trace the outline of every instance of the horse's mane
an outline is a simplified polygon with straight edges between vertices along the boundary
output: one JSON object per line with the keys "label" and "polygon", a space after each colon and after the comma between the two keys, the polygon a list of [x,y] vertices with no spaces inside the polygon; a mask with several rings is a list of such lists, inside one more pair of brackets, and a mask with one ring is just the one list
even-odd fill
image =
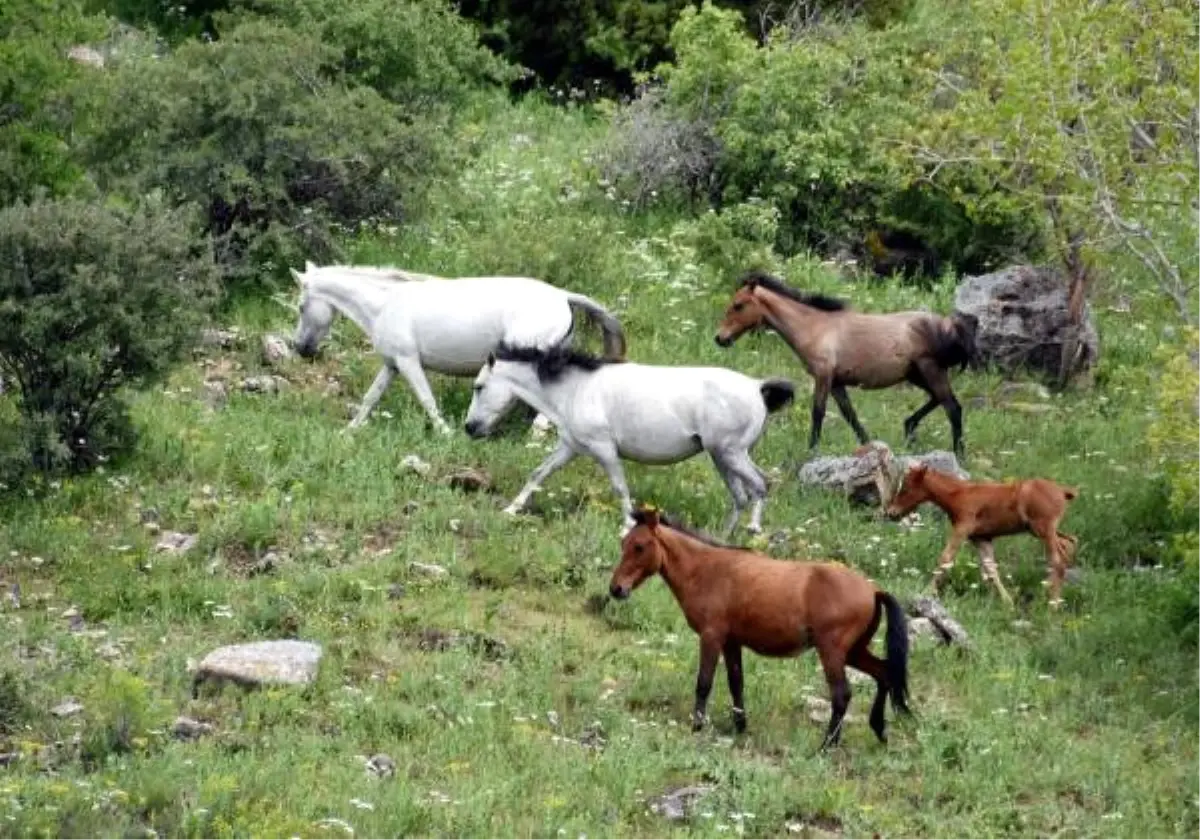
{"label": "horse's mane", "polygon": [[[732,550],[749,551],[748,547],[726,543],[704,532],[687,525],[675,516],[659,511],[658,515],[659,523],[712,547]],[[633,512],[634,521],[638,524],[647,524],[647,512],[639,509]]]}
{"label": "horse's mane", "polygon": [[750,287],[761,286],[799,303],[827,312],[843,311],[847,308],[847,304],[839,299],[821,294],[801,292],[786,285],[778,278],[759,270],[750,270],[739,279],[739,285],[743,287]]}
{"label": "horse's mane", "polygon": [[344,265],[335,265],[321,266],[319,270],[326,271],[334,270],[353,275],[394,282],[407,282],[427,280],[444,279],[439,276],[405,270],[390,266]]}
{"label": "horse's mane", "polygon": [[608,360],[574,349],[566,344],[559,344],[545,349],[528,346],[521,347],[502,344],[493,352],[497,360],[525,363],[533,365],[541,382],[555,381],[568,369],[573,368],[590,372],[611,364],[621,364],[616,360]]}

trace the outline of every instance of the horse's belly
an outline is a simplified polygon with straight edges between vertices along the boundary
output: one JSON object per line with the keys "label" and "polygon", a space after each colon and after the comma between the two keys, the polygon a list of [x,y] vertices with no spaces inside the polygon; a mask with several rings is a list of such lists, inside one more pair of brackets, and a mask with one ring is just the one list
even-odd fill
{"label": "horse's belly", "polygon": [[672,464],[692,457],[700,452],[702,447],[698,436],[684,434],[676,429],[656,431],[643,428],[617,429],[616,440],[618,452],[622,458],[648,464]]}
{"label": "horse's belly", "polygon": [[419,339],[419,353],[422,367],[444,374],[458,376],[475,376],[501,339],[495,330],[481,328],[473,331],[433,332],[422,334]]}

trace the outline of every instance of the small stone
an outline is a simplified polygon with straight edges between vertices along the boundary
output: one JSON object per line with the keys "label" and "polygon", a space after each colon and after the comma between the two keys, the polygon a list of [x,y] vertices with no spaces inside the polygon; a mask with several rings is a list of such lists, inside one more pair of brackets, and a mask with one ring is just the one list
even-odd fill
{"label": "small stone", "polygon": [[420,509],[420,504],[414,500],[410,500],[403,505],[402,512],[406,515],[411,515]]}
{"label": "small stone", "polygon": [[201,346],[214,347],[222,349],[230,349],[236,346],[240,343],[240,335],[239,331],[232,329],[225,330],[209,328],[202,331],[201,336]]}
{"label": "small stone", "polygon": [[109,641],[97,649],[97,655],[107,660],[114,660],[120,658],[122,652],[119,647]]}
{"label": "small stone", "polygon": [[492,479],[486,471],[476,468],[464,467],[454,471],[446,478],[450,487],[466,492],[488,491],[492,489]]}
{"label": "small stone", "polygon": [[266,393],[270,394],[277,393],[286,387],[287,380],[278,376],[266,375],[247,377],[242,384],[243,390],[250,393]]}
{"label": "small stone", "polygon": [[68,58],[75,62],[101,68],[105,67],[105,59],[102,53],[91,47],[84,45],[78,45],[71,47],[68,51]]}
{"label": "small stone", "polygon": [[443,577],[449,574],[445,568],[439,565],[433,564],[428,564],[416,561],[409,562],[409,568],[419,573],[432,577]]}
{"label": "small stone", "polygon": [[403,598],[406,592],[404,585],[397,583],[389,585],[388,592],[388,596],[389,600],[399,600]]}
{"label": "small stone", "polygon": [[247,686],[269,684],[306,685],[314,681],[323,651],[319,644],[292,640],[272,640],[222,647],[209,653],[199,664],[194,675],[195,684],[207,679],[226,680]]}
{"label": "small stone", "polygon": [[268,365],[275,365],[292,357],[292,350],[287,340],[275,334],[267,334],[262,337],[262,361]]}
{"label": "small stone", "polygon": [[155,551],[173,554],[182,554],[191,550],[198,542],[198,535],[169,531],[164,532],[155,546]]}
{"label": "small stone", "polygon": [[216,728],[211,724],[185,716],[180,716],[175,719],[171,730],[173,737],[179,740],[195,740],[206,735],[212,734]]}
{"label": "small stone", "polygon": [[688,817],[698,802],[714,790],[712,785],[693,785],[669,791],[651,801],[650,806],[651,811],[669,821],[681,821]]}
{"label": "small stone", "polygon": [[557,729],[561,723],[557,712],[551,710],[546,713],[547,721],[551,727]]}
{"label": "small stone", "polygon": [[144,524],[157,523],[160,521],[160,514],[157,508],[153,507],[141,508],[139,512],[139,521]]}
{"label": "small stone", "polygon": [[578,738],[578,742],[583,746],[587,748],[599,750],[603,749],[607,743],[606,734],[600,721],[594,721],[585,728]]}
{"label": "small stone", "polygon": [[1005,408],[1027,414],[1042,414],[1054,411],[1054,406],[1043,403],[1015,402],[1005,404]]}
{"label": "small stone", "polygon": [[417,474],[421,476],[426,476],[432,471],[432,465],[425,461],[415,454],[409,454],[402,459],[399,466],[402,470],[406,470]]}
{"label": "small stone", "polygon": [[1032,621],[1021,619],[1012,621],[1012,625],[1013,629],[1020,631],[1031,629],[1033,625]]}
{"label": "small stone", "polygon": [[228,394],[226,383],[220,380],[207,380],[203,383],[204,391],[204,402],[210,407],[215,409],[223,406],[227,402]]}
{"label": "small stone", "polygon": [[[954,643],[964,647],[970,647],[969,637],[964,628],[950,616],[945,607],[935,598],[928,596],[917,596],[909,607],[909,614],[919,617],[910,621],[910,636],[915,634],[911,626],[924,619],[928,621],[934,633],[946,644]],[[924,635],[927,631],[921,630],[915,635]]]}
{"label": "small stone", "polygon": [[390,778],[395,775],[396,768],[396,764],[394,760],[386,754],[381,753],[371,756],[366,762],[366,770],[378,778]]}
{"label": "small stone", "polygon": [[1082,569],[1078,567],[1070,567],[1065,571],[1064,578],[1065,582],[1075,585],[1080,585],[1086,580],[1086,572]]}
{"label": "small stone", "polygon": [[64,701],[54,707],[50,710],[51,714],[60,718],[65,718],[73,716],[83,711],[85,707],[73,698],[66,698]]}

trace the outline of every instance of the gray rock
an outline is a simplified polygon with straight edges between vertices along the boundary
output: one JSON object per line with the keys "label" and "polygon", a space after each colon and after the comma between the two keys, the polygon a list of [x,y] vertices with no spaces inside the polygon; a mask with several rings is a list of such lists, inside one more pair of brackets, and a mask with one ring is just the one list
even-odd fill
{"label": "gray rock", "polygon": [[235,329],[221,329],[209,328],[202,331],[201,336],[201,346],[223,349],[231,349],[237,346],[241,340],[240,332]]}
{"label": "gray rock", "polygon": [[813,458],[800,468],[798,478],[802,484],[819,487],[841,493],[858,503],[869,505],[878,505],[886,502],[909,467],[919,464],[966,479],[970,476],[960,465],[952,452],[936,450],[917,456],[895,455],[884,442],[876,441],[860,447],[851,456],[824,456]]}
{"label": "gray rock", "polygon": [[243,380],[242,387],[245,392],[252,393],[266,393],[270,394],[277,393],[287,387],[288,381],[282,377],[271,375],[263,375],[249,377]]}
{"label": "gray rock", "polygon": [[379,778],[389,778],[395,775],[396,767],[396,763],[390,756],[382,753],[371,756],[366,762],[366,768],[369,773]]}
{"label": "gray rock", "polygon": [[262,337],[262,361],[268,365],[274,365],[292,358],[292,350],[287,340],[277,334],[267,334]]}
{"label": "gray rock", "polygon": [[693,785],[672,790],[652,800],[649,804],[652,812],[670,821],[678,821],[686,819],[693,810],[698,802],[714,790],[712,785]]}
{"label": "gray rock", "polygon": [[1078,567],[1070,567],[1065,570],[1064,579],[1065,582],[1073,585],[1081,585],[1086,579],[1086,572],[1082,569]]}
{"label": "gray rock", "polygon": [[169,531],[163,533],[155,546],[155,551],[173,554],[182,554],[191,550],[198,543],[198,535],[179,532]]}
{"label": "gray rock", "polygon": [[[810,720],[816,723],[827,725],[832,715],[832,706],[829,700],[812,695],[807,695],[804,697],[807,714]],[[858,721],[854,715],[848,713],[843,716],[843,725],[849,724]]]}
{"label": "gray rock", "polygon": [[955,644],[969,648],[971,645],[969,637],[964,628],[950,616],[947,610],[936,598],[923,595],[914,598],[909,607],[909,615],[918,616],[910,621],[910,635],[928,635],[928,630],[922,622],[919,631],[912,626],[923,620],[929,622],[933,631],[944,644]]}
{"label": "gray rock", "polygon": [[449,574],[445,568],[439,565],[433,564],[428,564],[416,561],[409,562],[409,568],[419,573],[427,576],[440,578]]}
{"label": "gray rock", "polygon": [[54,717],[65,718],[76,715],[84,710],[84,706],[72,697],[67,697],[60,703],[49,710]]}
{"label": "gray rock", "polygon": [[211,408],[218,409],[224,406],[228,398],[228,390],[225,382],[221,380],[206,380],[203,384],[204,391],[203,402]]}
{"label": "gray rock", "polygon": [[97,50],[89,46],[83,45],[76,45],[69,49],[67,55],[69,59],[78,63],[93,66],[99,68],[103,68],[105,64],[105,56]]}
{"label": "gray rock", "polygon": [[[1061,363],[1062,348],[1069,335],[1067,312],[1067,279],[1057,270],[1020,264],[990,274],[965,278],[956,291],[955,313],[977,319],[976,341],[979,363],[1007,371],[1028,369],[1052,376],[1058,376]],[[1072,372],[1086,371],[1096,364],[1099,353],[1099,340],[1090,308],[1084,310],[1083,328]]]}
{"label": "gray rock", "polygon": [[195,740],[206,735],[210,735],[215,731],[215,727],[211,724],[185,716],[178,716],[171,727],[172,736],[179,740]]}
{"label": "gray rock", "polygon": [[269,684],[306,685],[314,681],[323,651],[319,644],[291,640],[271,640],[223,647],[209,653],[198,665],[194,675],[195,685],[205,680],[228,681],[247,686],[255,686]]}
{"label": "gray rock", "polygon": [[400,462],[400,469],[412,472],[422,476],[426,476],[432,471],[432,465],[425,461],[415,454],[408,454]]}

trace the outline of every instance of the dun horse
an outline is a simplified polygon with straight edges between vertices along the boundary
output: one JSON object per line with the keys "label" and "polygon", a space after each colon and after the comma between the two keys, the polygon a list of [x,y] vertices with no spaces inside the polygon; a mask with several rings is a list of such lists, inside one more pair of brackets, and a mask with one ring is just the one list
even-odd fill
{"label": "dun horse", "polygon": [[870,441],[853,408],[845,388],[883,389],[906,381],[926,391],[930,399],[904,422],[905,440],[912,442],[919,422],[940,404],[949,416],[955,452],[962,454],[962,409],[951,389],[948,370],[957,364],[964,368],[974,355],[974,326],[959,318],[948,318],[917,311],[871,314],[852,311],[841,301],[821,295],[801,293],[762,271],[745,274],[717,330],[716,343],[729,348],[743,333],[760,327],[776,331],[801,359],[814,381],[809,449],[815,448],[820,440],[827,400],[830,393],[861,444]]}
{"label": "dun horse", "polygon": [[406,379],[435,427],[447,435],[452,430],[442,419],[424,370],[428,369],[452,376],[475,376],[492,350],[505,341],[544,347],[571,341],[576,309],[599,323],[603,332],[606,358],[622,359],[625,352],[625,338],[619,321],[598,303],[584,295],[559,289],[540,280],[520,277],[480,277],[443,279],[390,269],[337,266],[318,267],[308,262],[304,273],[291,270],[300,289],[299,316],[294,345],[300,356],[311,357],[327,333],[336,309],[354,321],[369,337],[384,363],[348,428],[360,427],[397,373]]}
{"label": "dun horse", "polygon": [[905,475],[902,488],[889,503],[886,513],[893,518],[902,518],[924,502],[932,502],[948,514],[952,524],[950,537],[941,555],[932,582],[938,590],[964,540],[969,539],[978,550],[983,577],[993,584],[1002,598],[1010,605],[1014,602],[1001,581],[994,559],[993,538],[1028,532],[1042,540],[1046,547],[1051,607],[1061,605],[1060,592],[1067,564],[1073,559],[1077,543],[1076,537],[1058,532],[1058,526],[1066,511],[1067,503],[1078,495],[1078,490],[1043,479],[1032,479],[1008,483],[969,482],[920,464],[911,468]]}
{"label": "dun horse", "polygon": [[[832,712],[822,748],[837,744],[852,692],[845,671],[847,665],[871,676],[878,686],[868,722],[881,742],[886,743],[885,704],[889,693],[896,712],[908,715],[907,688],[908,633],[904,613],[897,600],[854,571],[840,564],[783,561],[718,543],[644,507],[635,513],[636,525],[623,540],[621,560],[611,579],[610,595],[622,600],[652,575],[661,574],[682,609],[689,625],[700,636],[700,660],[695,692],[693,730],[702,729],[717,662],[724,655],[737,732],[746,730],[746,717],[743,694],[742,647],[771,658],[795,656],[815,646],[830,689]],[[885,611],[887,615],[886,660],[878,658],[868,650]]]}

